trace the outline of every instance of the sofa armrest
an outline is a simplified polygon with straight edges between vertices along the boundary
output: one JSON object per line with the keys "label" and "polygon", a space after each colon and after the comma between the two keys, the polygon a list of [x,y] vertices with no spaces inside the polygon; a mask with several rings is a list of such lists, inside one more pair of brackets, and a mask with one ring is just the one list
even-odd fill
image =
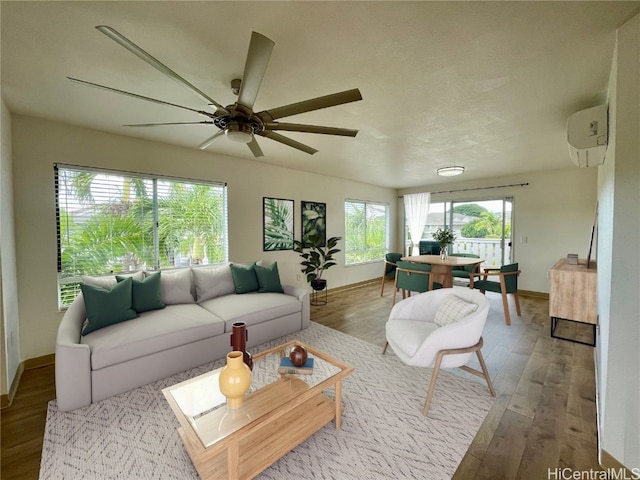
{"label": "sofa armrest", "polygon": [[291,285],[283,285],[283,289],[285,294],[293,296],[297,298],[302,302],[302,329],[307,328],[310,324],[310,302],[309,293],[308,289]]}
{"label": "sofa armrest", "polygon": [[56,397],[59,410],[64,411],[71,410],[91,404],[91,354],[89,346],[80,343],[81,331],[86,316],[86,312],[83,298],[81,293],[70,306],[64,315],[58,329],[56,342],[55,369]]}

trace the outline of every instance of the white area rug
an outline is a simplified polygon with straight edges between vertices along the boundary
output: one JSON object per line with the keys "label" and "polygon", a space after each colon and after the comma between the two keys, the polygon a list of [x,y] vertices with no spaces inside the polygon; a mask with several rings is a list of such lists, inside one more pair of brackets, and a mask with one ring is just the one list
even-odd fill
{"label": "white area rug", "polygon": [[[259,479],[447,479],[452,476],[494,401],[485,385],[443,371],[439,377],[429,416],[424,418],[421,414],[431,370],[405,366],[390,350],[382,357],[380,346],[370,344],[312,322],[310,327],[298,333],[256,348],[257,352],[295,337],[330,353],[356,369],[343,383],[343,401],[345,408],[341,430],[336,430],[332,422],[259,475]],[[197,479],[198,475],[187,454],[176,431],[179,425],[160,391],[166,387],[223,365],[223,359],[70,412],[59,412],[55,400],[49,403],[41,464],[40,479]]]}

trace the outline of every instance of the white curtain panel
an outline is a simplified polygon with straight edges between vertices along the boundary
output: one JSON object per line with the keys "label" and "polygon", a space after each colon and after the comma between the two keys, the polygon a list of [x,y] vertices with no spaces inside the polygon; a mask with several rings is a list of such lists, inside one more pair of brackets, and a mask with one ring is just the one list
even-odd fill
{"label": "white curtain panel", "polygon": [[412,255],[419,255],[419,245],[426,223],[428,214],[430,199],[430,193],[426,192],[425,193],[409,194],[404,194],[404,204],[412,245]]}

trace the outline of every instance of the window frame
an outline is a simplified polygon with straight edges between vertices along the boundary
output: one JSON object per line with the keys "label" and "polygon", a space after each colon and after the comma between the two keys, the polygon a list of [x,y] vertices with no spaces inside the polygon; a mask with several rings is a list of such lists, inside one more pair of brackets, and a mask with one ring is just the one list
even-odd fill
{"label": "window frame", "polygon": [[[143,270],[156,271],[166,269],[177,269],[195,267],[191,254],[188,258],[188,265],[176,265],[173,256],[167,259],[172,265],[161,261],[159,234],[162,222],[167,223],[174,215],[160,214],[162,199],[166,200],[168,196],[162,196],[163,192],[169,192],[180,184],[187,186],[188,192],[194,192],[194,186],[212,187],[214,191],[203,190],[221,200],[217,210],[219,216],[217,233],[218,239],[217,261],[205,265],[219,265],[228,263],[229,240],[228,229],[228,191],[226,182],[198,180],[161,175],[67,164],[54,163],[54,174],[55,218],[56,224],[57,282],[58,304],[60,310],[67,308],[80,291],[81,277],[87,275],[98,276],[130,273]],[[61,200],[63,196],[69,206],[69,194],[61,192],[69,187],[62,186],[61,176],[69,173],[84,173],[107,176],[102,184],[98,183],[95,188],[111,188],[110,182],[114,182],[115,178],[131,179],[132,183],[141,181],[146,185],[150,182],[150,188],[145,192],[144,199],[152,207],[145,210],[150,219],[151,237],[147,245],[152,249],[151,262],[144,262],[142,267],[127,271],[82,272],[72,275],[63,273],[63,263],[64,235],[69,235],[70,231],[61,224],[67,220],[62,218],[69,210],[63,208]],[[93,205],[115,205],[117,202],[107,201],[103,203],[93,201]],[[76,198],[74,208],[78,209],[82,205]],[[136,248],[144,248],[144,242],[140,245],[136,244]],[[67,292],[62,292],[66,285]],[[92,211],[92,217],[96,213]]]}
{"label": "window frame", "polygon": [[[389,203],[378,201],[372,201],[352,199],[347,198],[344,203],[345,225],[345,266],[355,266],[379,262],[384,260],[384,255],[388,252],[390,237],[390,220]],[[364,206],[364,244],[361,249],[354,250],[349,248],[349,230],[347,209],[349,204],[356,204]],[[384,207],[384,245],[367,248],[367,234],[369,231],[368,224],[369,216],[367,210],[371,207],[379,208]],[[359,255],[363,259],[359,261],[350,261],[350,256]],[[371,253],[375,253],[376,251],[380,251],[380,255],[371,259]]]}

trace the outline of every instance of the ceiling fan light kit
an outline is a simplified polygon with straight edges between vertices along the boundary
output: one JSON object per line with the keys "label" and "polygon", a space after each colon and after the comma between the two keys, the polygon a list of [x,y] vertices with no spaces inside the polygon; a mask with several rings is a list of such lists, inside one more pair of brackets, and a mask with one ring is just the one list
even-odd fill
{"label": "ceiling fan light kit", "polygon": [[229,124],[225,131],[226,137],[231,141],[235,143],[240,143],[247,144],[251,142],[253,138],[253,129],[248,125],[234,122]]}
{"label": "ceiling fan light kit", "polygon": [[463,166],[449,166],[451,167],[446,167],[438,168],[436,173],[440,176],[445,176],[447,177],[460,175],[460,174],[464,173],[465,169]]}
{"label": "ceiling fan light kit", "polygon": [[105,90],[138,99],[190,111],[206,117],[206,121],[135,124],[124,125],[130,127],[148,127],[172,125],[192,125],[211,124],[219,130],[197,147],[204,150],[222,135],[233,142],[247,144],[253,155],[259,157],[264,155],[254,136],[262,136],[309,154],[315,154],[317,150],[280,134],[276,130],[353,137],[357,136],[358,130],[333,127],[276,122],[277,119],[361,100],[362,97],[358,88],[311,99],[255,113],[253,107],[275,44],[272,40],[256,32],[252,33],[242,79],[234,79],[231,83],[231,91],[238,96],[236,103],[224,107],[168,67],[111,27],[102,25],[96,27],[99,31],[165,75],[188,89],[207,102],[207,107],[215,107],[215,112],[200,110],[70,77],[68,79],[79,84]]}

